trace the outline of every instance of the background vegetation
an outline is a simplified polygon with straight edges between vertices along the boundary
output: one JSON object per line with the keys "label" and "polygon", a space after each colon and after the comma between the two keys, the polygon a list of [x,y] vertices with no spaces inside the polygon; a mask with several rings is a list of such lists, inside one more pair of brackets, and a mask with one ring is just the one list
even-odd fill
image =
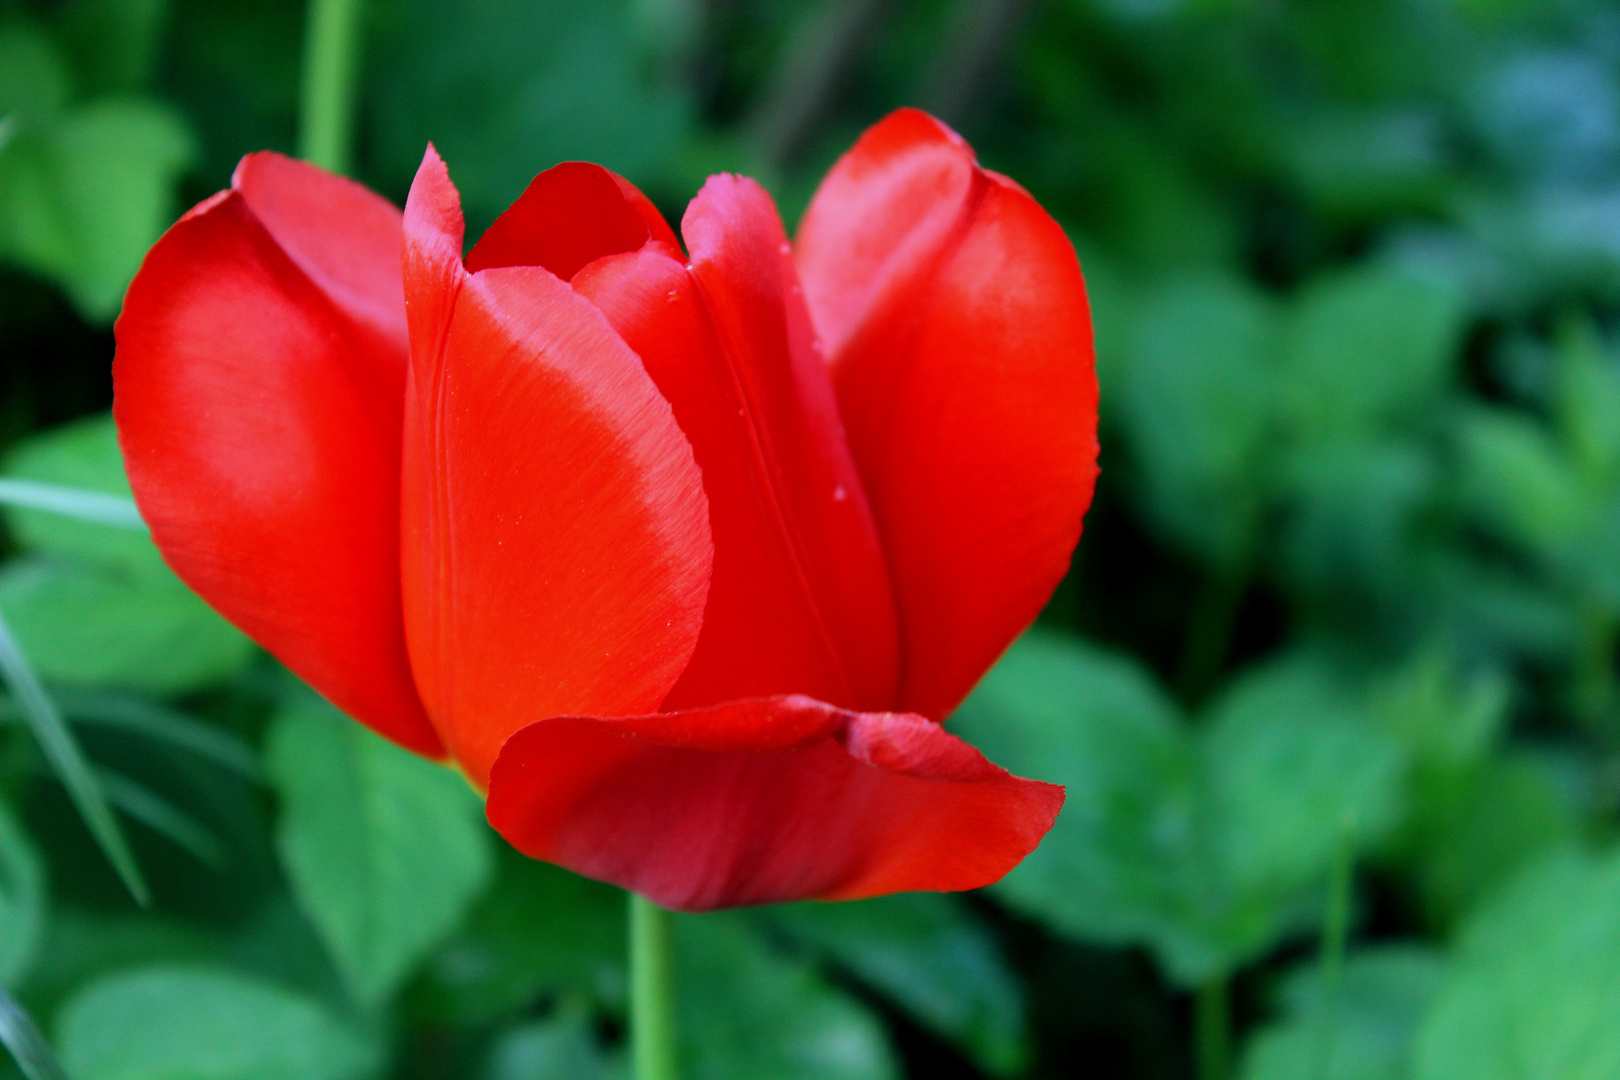
{"label": "background vegetation", "polygon": [[[1615,674],[1620,575],[1620,9],[1581,0],[377,0],[368,8],[357,174],[399,200],[430,137],[451,163],[476,234],[536,171],[565,158],[597,159],[646,186],[673,219],[707,172],[745,170],[769,182],[791,221],[836,153],[892,106],[923,104],[968,134],[986,163],[1022,181],[1071,230],[1093,291],[1104,402],[1103,477],[1076,564],[1039,625],[994,671],[952,725],[1016,772],[1069,784],[1069,806],[1037,855],[984,894],[781,908],[678,920],[682,1036],[691,1080],[1080,1077],[1288,1080],[1620,1079],[1620,700]],[[29,481],[126,492],[109,421],[111,320],[143,251],[180,209],[222,186],[244,151],[294,148],[303,11],[284,0],[0,0],[0,430],[7,509],[0,614],[0,980],[37,1020],[75,1080],[582,1080],[620,1075],[625,987],[621,896],[505,850],[459,781],[344,722],[185,591],[111,501],[45,513]],[[0,1008],[0,1034],[22,1046],[15,1015]]]}

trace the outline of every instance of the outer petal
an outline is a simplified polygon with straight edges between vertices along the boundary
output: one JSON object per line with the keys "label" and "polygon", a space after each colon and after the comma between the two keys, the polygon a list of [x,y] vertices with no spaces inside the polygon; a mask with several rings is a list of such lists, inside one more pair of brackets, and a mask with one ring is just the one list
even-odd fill
{"label": "outer petal", "polygon": [[712,560],[706,503],[689,444],[636,357],[592,305],[543,268],[513,267],[468,274],[460,265],[460,208],[443,165],[430,148],[407,203],[405,268],[412,341],[403,477],[403,564],[406,625],[412,663],[428,711],[452,752],[476,782],[482,782],[506,735],[536,717],[584,710],[641,711],[656,708],[686,666],[700,629]]}
{"label": "outer petal", "polygon": [[1011,776],[927,718],[910,714],[852,713],[795,694],[678,713],[612,719],[561,717],[533,723],[510,738],[493,771],[487,810],[492,825],[523,852],[638,892],[667,907],[692,911],[811,898],[852,899],[903,891],[971,889],[997,881],[1036,846],[1052,824],[1063,801],[1062,788]]}
{"label": "outer petal", "polygon": [[814,348],[778,218],[768,196],[751,181],[716,176],[693,202],[682,225],[693,254],[690,268],[654,248],[598,261],[575,276],[575,288],[596,303],[642,359],[692,441],[709,500],[716,547],[714,577],[698,651],[664,708],[676,709],[797,691],[856,708],[885,708],[894,698],[898,645],[892,590],[874,524],[843,432],[826,367]]}
{"label": "outer petal", "polygon": [[601,257],[639,249],[651,241],[674,256],[679,254],[679,246],[667,223],[649,200],[629,182],[599,165],[568,161],[538,175],[519,198],[492,225],[465,260],[468,271],[507,266],[542,266],[563,280],[570,280],[585,265]]}
{"label": "outer petal", "polygon": [[398,261],[401,222],[395,208],[356,184],[272,155],[254,155],[237,171],[236,189],[218,194],[183,217],[149,253],[127,296],[117,327],[114,412],[135,498],[169,564],[209,603],[352,716],[411,749],[436,757],[443,753],[411,682],[403,635],[398,564],[398,477],[406,359]]}
{"label": "outer petal", "polygon": [[1076,256],[1061,229],[1016,183],[976,166],[967,144],[927,115],[904,109],[872,128],[829,174],[801,226],[797,258],[812,315],[831,356],[842,414],[879,523],[899,599],[903,647],[900,707],[935,716],[946,714],[1040,609],[1068,566],[1095,480],[1097,396],[1089,312]]}

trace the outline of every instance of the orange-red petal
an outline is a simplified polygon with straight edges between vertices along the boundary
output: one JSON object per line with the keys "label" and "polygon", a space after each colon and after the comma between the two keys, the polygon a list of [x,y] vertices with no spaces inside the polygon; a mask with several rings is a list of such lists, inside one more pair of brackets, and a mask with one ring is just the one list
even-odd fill
{"label": "orange-red petal", "polygon": [[616,718],[557,717],[534,723],[510,737],[492,773],[487,810],[491,824],[521,851],[639,893],[668,908],[692,911],[811,898],[852,899],[903,891],[971,889],[996,881],[1028,854],[1048,831],[1063,801],[1062,788],[1012,776],[928,719],[917,715],[850,712],[798,695],[727,704],[690,712]]}
{"label": "orange-red petal", "polygon": [[674,234],[651,201],[625,179],[598,165],[569,161],[539,174],[519,197],[490,227],[467,256],[466,268],[470,271],[509,266],[541,266],[567,282],[585,265],[604,256],[638,250],[651,241],[670,254],[680,254]]}
{"label": "orange-red petal", "polygon": [[169,565],[208,602],[345,711],[386,736],[425,755],[443,753],[410,679],[402,625],[398,552],[398,483],[406,359],[399,268],[400,218],[396,208],[356,184],[274,154],[245,158],[232,189],[205,201],[169,230],[148,255],[129,291],[116,329],[115,416],[135,499]]}
{"label": "orange-red petal", "polygon": [[641,364],[596,308],[543,267],[508,267],[469,274],[460,263],[461,221],[457,196],[443,164],[430,149],[407,202],[405,278],[413,350],[405,424],[402,551],[406,628],[413,668],[430,715],[453,755],[480,784],[507,735],[538,717],[577,712],[654,710],[687,665],[700,630],[712,559],[707,507],[690,445]]}
{"label": "orange-red petal", "polygon": [[898,644],[892,589],[874,524],[843,432],[828,372],[814,344],[778,217],[768,195],[752,181],[723,176],[712,178],[689,208],[682,227],[693,255],[688,267],[655,247],[594,262],[575,277],[575,288],[596,303],[640,357],[692,442],[708,496],[716,548],[714,575],[701,639],[691,663],[663,708],[678,709],[797,691],[854,708],[886,708],[894,697]]}
{"label": "orange-red petal", "polygon": [[842,416],[882,535],[898,597],[902,642],[900,707],[938,718],[954,707],[1021,629],[1031,622],[1067,569],[1096,475],[1096,389],[1089,310],[1075,253],[1059,226],[1016,183],[977,166],[967,145],[942,124],[915,110],[901,110],[869,130],[824,180],[801,226],[796,256],[812,316],[832,362]]}

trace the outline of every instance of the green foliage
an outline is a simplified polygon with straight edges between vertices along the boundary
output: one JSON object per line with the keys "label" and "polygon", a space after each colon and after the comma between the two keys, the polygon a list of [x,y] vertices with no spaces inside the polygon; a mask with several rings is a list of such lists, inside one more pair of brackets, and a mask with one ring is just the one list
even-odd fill
{"label": "green foliage", "polygon": [[81,0],[68,6],[49,29],[19,16],[0,19],[0,95],[0,114],[11,127],[0,149],[0,257],[59,283],[89,319],[108,320],[117,313],[123,292],[146,250],[173,217],[174,183],[195,158],[195,143],[185,119],[170,105],[138,93],[147,79],[165,5],[158,0]]}
{"label": "green foliage", "polygon": [[422,760],[362,728],[323,703],[312,699],[291,704],[271,726],[266,751],[269,774],[284,804],[278,827],[279,850],[294,889],[358,1001],[374,1007],[385,1001],[416,964],[454,928],[487,881],[491,868],[491,835],[466,784],[449,769]]}
{"label": "green foliage", "polygon": [[[126,529],[95,524],[39,510],[7,509],[8,521],[31,555],[0,568],[0,606],[34,664],[47,679],[73,683],[130,687],[173,694],[217,682],[240,670],[253,654],[252,645],[174,577],[147,536]],[[7,475],[91,491],[129,495],[111,418],[104,416],[76,422],[24,443],[8,460]]]}
{"label": "green foliage", "polygon": [[850,998],[822,981],[809,966],[775,954],[737,919],[725,916],[691,916],[678,919],[676,926],[677,1025],[684,1042],[683,1074],[695,1080],[738,1080],[767,1076],[783,1080],[888,1080],[899,1072],[877,1020]]}
{"label": "green foliage", "polygon": [[5,806],[0,802],[0,988],[14,987],[28,971],[35,957],[44,927],[46,904],[44,869],[32,843]]}
{"label": "green foliage", "polygon": [[1324,988],[1319,971],[1313,965],[1291,975],[1281,988],[1282,1019],[1257,1032],[1249,1047],[1243,1072],[1244,1080],[1407,1080],[1417,1024],[1444,980],[1445,968],[1441,957],[1432,950],[1407,944],[1367,948],[1347,960],[1340,985],[1331,994]]}
{"label": "green foliage", "polygon": [[1611,850],[1601,855],[1562,853],[1530,870],[1479,910],[1464,929],[1454,967],[1420,1033],[1414,1075],[1418,1080],[1515,1080],[1534,1077],[1607,1077],[1620,1073],[1620,903],[1620,853]]}
{"label": "green foliage", "polygon": [[63,1008],[56,1037],[66,1068],[78,1080],[331,1080],[351,1080],[371,1074],[376,1067],[376,1050],[316,1003],[276,986],[209,967],[151,966],[112,975],[91,984]]}
{"label": "green foliage", "polygon": [[1153,948],[1171,977],[1189,987],[1229,974],[1316,916],[1313,899],[1342,843],[1364,844],[1386,833],[1398,812],[1399,750],[1365,716],[1359,704],[1319,665],[1300,657],[1252,673],[1213,706],[1191,731],[1150,677],[1127,659],[1034,633],[1019,642],[974,694],[955,722],[960,733],[1015,771],[1067,785],[1069,801],[1047,841],[998,887],[1006,900],[1079,937],[1142,943]]}
{"label": "green foliage", "polygon": [[[645,187],[672,221],[710,170],[759,174],[792,219],[824,169],[864,126],[900,103],[934,108],[1062,221],[1081,256],[1093,306],[1103,407],[1103,471],[1076,564],[1037,629],[1014,647],[950,724],[1000,765],[1068,787],[1054,832],[1008,879],[971,900],[926,895],[678,920],[683,1063],[689,1077],[1180,1077],[1199,1059],[1186,990],[1228,982],[1245,1080],[1615,1079],[1615,855],[1566,854],[1614,836],[1620,756],[1620,95],[1609,6],[1598,0],[1320,0],[1288,5],[1219,0],[730,0],[369,1],[357,122],[356,175],[399,203],[430,139],[448,158],[476,234],[539,170],[565,157],[599,160]],[[305,5],[256,0],[0,0],[0,612],[17,637],[8,672],[39,672],[0,701],[0,980],[56,1040],[75,1077],[615,1078],[626,1074],[623,894],[495,847],[462,780],[342,721],[181,585],[137,526],[107,409],[112,316],[143,252],[181,208],[224,186],[242,152],[294,148]],[[1353,858],[1349,954],[1337,979],[1315,958],[1331,872]],[[120,866],[152,882],[155,910],[136,912],[60,788],[66,774],[104,841],[135,818]]]}
{"label": "green foliage", "polygon": [[1014,1076],[1027,1062],[1022,988],[986,931],[957,904],[944,896],[910,894],[842,904],[797,904],[769,911],[769,923],[904,1008],[907,1013],[942,1036],[962,1046],[989,1074]]}

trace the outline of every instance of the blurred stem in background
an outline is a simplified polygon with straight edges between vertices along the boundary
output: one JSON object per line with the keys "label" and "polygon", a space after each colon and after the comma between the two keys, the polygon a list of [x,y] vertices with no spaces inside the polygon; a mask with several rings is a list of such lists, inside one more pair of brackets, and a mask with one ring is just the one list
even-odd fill
{"label": "blurred stem in background", "polygon": [[27,1080],[67,1080],[67,1075],[29,1016],[5,990],[0,988],[0,1042],[6,1046]]}
{"label": "blurred stem in background", "polygon": [[301,102],[299,154],[302,158],[333,172],[347,175],[351,166],[356,90],[358,82],[359,29],[365,0],[310,0],[307,25]]}
{"label": "blurred stem in background", "polygon": [[1332,869],[1324,916],[1320,964],[1320,1016],[1315,1053],[1314,1080],[1328,1080],[1332,1074],[1333,1044],[1337,1029],[1344,958],[1348,934],[1354,873],[1354,854],[1353,829],[1347,829]]}
{"label": "blurred stem in background", "polygon": [[677,1074],[673,1024],[672,918],[670,913],[633,892],[629,897],[630,991],[630,1036],[633,1080],[674,1080]]}
{"label": "blurred stem in background", "polygon": [[1229,1069],[1229,1029],[1228,980],[1224,975],[1213,977],[1197,989],[1195,999],[1195,1046],[1198,1070],[1198,1080],[1227,1080]]}

